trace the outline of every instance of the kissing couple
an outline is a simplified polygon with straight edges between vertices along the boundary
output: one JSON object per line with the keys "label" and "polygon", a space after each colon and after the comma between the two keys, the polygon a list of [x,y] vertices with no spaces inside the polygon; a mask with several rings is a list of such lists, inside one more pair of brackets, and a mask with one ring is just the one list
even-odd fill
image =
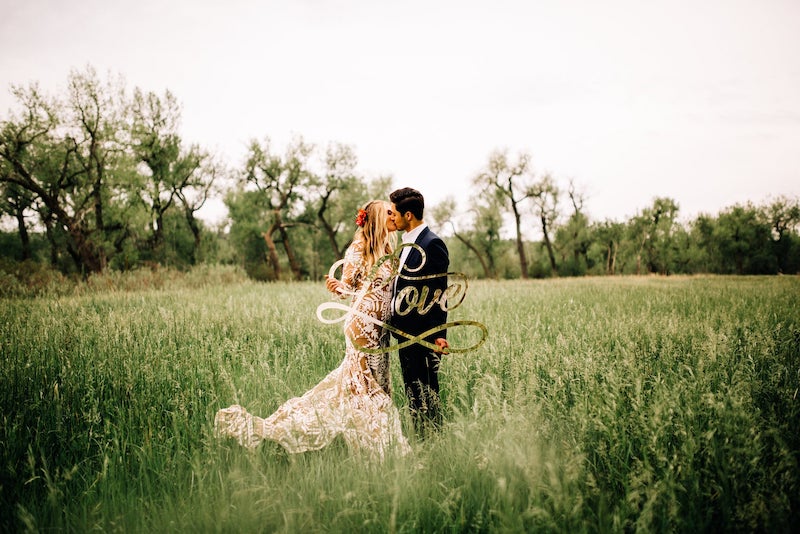
{"label": "kissing couple", "polygon": [[[337,297],[351,299],[344,321],[345,351],[343,362],[303,396],[288,400],[266,419],[253,415],[238,404],[219,410],[214,418],[216,435],[234,437],[245,447],[255,447],[264,440],[276,441],[292,454],[323,448],[340,434],[350,449],[380,460],[393,447],[403,455],[411,450],[401,428],[399,412],[391,397],[390,354],[390,334],[396,337],[406,396],[416,432],[421,436],[441,425],[438,373],[441,355],[450,348],[442,325],[447,323],[446,294],[449,257],[447,246],[423,221],[424,199],[420,192],[411,188],[402,188],[390,193],[390,201],[371,200],[358,212],[354,237],[342,260],[333,266],[326,280],[326,288]],[[394,231],[403,231],[401,249],[395,250]],[[340,262],[342,266],[341,280],[331,276]]]}

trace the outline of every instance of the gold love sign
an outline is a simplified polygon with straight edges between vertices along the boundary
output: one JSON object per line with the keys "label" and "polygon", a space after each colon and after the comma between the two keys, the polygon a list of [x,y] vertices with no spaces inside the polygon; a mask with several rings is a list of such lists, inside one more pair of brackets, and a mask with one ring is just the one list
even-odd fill
{"label": "gold love sign", "polygon": [[[382,288],[393,282],[395,277],[417,282],[445,277],[449,282],[444,290],[438,288],[432,291],[430,286],[417,284],[404,287],[395,297],[395,314],[406,315],[416,308],[418,314],[425,315],[435,306],[440,306],[443,311],[453,310],[462,304],[466,296],[468,285],[467,278],[463,273],[451,272],[420,276],[413,276],[425,265],[426,257],[424,250],[416,244],[411,243],[401,245],[394,253],[386,255],[379,259],[368,275],[360,291],[350,293],[353,297],[349,306],[339,302],[326,302],[319,305],[316,311],[317,319],[326,324],[331,324],[345,320],[350,315],[355,315],[363,320],[377,325],[391,332],[402,341],[391,348],[398,350],[413,344],[418,344],[438,352],[438,347],[424,339],[438,332],[459,327],[473,328],[479,331],[480,337],[474,344],[466,347],[450,347],[446,353],[464,353],[478,349],[485,341],[488,336],[488,329],[480,322],[469,320],[456,320],[439,325],[417,335],[409,334],[368,314],[359,311],[358,306],[369,290],[381,265],[388,261],[392,267],[391,275],[377,287]],[[422,255],[420,265],[413,269],[406,267],[407,274],[399,274],[399,252],[405,247],[413,247]],[[360,351],[372,354],[385,352],[387,348],[374,348],[359,347]],[[346,260],[339,260],[330,267],[329,276],[334,277],[337,270]],[[328,310],[340,310],[342,314],[334,318],[326,318],[323,313]]]}

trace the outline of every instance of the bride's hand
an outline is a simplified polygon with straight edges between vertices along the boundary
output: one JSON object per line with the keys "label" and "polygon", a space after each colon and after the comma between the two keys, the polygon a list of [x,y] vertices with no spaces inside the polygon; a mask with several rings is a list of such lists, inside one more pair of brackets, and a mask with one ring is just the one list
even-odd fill
{"label": "bride's hand", "polygon": [[326,275],[325,278],[326,287],[330,292],[335,294],[339,294],[339,287],[341,284],[341,282],[335,278]]}

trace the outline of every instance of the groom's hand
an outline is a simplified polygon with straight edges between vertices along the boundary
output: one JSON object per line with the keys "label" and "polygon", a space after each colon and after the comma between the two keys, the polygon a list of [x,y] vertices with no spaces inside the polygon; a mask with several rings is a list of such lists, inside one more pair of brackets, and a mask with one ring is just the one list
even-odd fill
{"label": "groom's hand", "polygon": [[448,354],[449,345],[448,341],[444,338],[436,338],[434,342],[438,349],[435,353],[442,354]]}

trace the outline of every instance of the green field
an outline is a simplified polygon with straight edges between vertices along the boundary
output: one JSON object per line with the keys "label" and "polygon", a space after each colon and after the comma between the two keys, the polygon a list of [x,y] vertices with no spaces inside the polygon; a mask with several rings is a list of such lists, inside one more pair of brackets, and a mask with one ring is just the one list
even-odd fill
{"label": "green field", "polygon": [[[340,441],[321,451],[292,456],[270,442],[251,452],[211,434],[215,410],[236,402],[264,416],[288,398],[303,393],[339,364],[344,349],[339,325],[323,325],[314,317],[316,306],[327,299],[323,284],[236,282],[195,288],[87,292],[81,296],[0,300],[0,411],[0,531],[38,531],[403,532],[791,531],[800,523],[800,278],[786,277],[629,277],[471,283],[467,298],[452,318],[479,320],[489,328],[489,339],[478,351],[446,357],[441,370],[446,424],[439,434],[423,442],[412,440],[413,454],[376,465],[351,455]],[[396,359],[393,366],[396,403],[405,406]],[[456,329],[451,342],[464,341]]]}

